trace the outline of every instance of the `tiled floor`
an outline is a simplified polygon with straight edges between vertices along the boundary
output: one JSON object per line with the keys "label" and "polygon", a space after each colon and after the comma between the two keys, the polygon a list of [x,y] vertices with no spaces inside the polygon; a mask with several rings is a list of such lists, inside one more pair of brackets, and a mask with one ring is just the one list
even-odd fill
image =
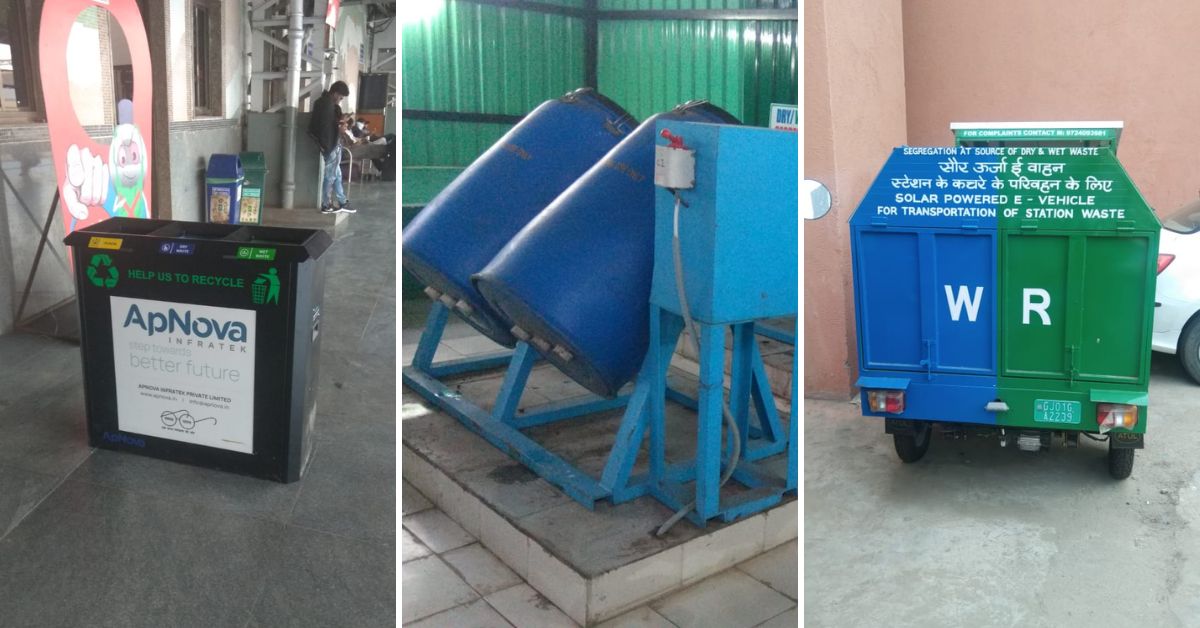
{"label": "tiled floor", "polygon": [[[431,501],[406,482],[402,484],[403,531],[403,598],[402,609],[404,625],[414,628],[542,628],[579,626],[563,612],[542,596],[464,530],[431,505]],[[600,624],[605,628],[706,628],[797,627],[797,541],[792,541],[675,593]]]}
{"label": "tiled floor", "polygon": [[347,235],[329,249],[316,423],[316,454],[304,480],[287,485],[88,447],[84,429],[82,378],[78,345],[27,335],[0,335],[0,626],[389,626],[395,622],[396,533],[395,398],[395,184],[352,185],[350,192],[361,211],[351,219]]}

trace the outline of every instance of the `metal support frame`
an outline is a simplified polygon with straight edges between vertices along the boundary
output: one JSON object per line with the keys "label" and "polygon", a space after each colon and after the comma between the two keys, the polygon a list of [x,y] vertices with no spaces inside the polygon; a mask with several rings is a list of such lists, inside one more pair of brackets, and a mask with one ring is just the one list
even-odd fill
{"label": "metal support frame", "polygon": [[[31,293],[35,277],[48,240],[48,233],[53,223],[59,201],[59,192],[56,188],[46,219],[41,230],[41,234],[33,261],[23,289],[20,303],[15,318],[15,324],[19,327],[25,322],[23,318],[28,299]],[[12,184],[5,175],[3,180],[12,188]],[[14,196],[17,191],[13,188]]]}
{"label": "metal support frame", "polygon": [[[518,342],[515,349],[484,356],[434,363],[434,357],[451,310],[435,301],[411,364],[402,370],[402,381],[426,399],[590,509],[605,498],[616,504],[650,494],[675,510],[695,499],[695,507],[687,519],[701,528],[713,517],[728,521],[775,506],[785,493],[796,490],[797,422],[794,418],[785,436],[754,337],[754,323],[734,324],[734,365],[729,404],[742,435],[742,456],[731,478],[749,489],[722,502],[719,485],[722,467],[729,464],[730,451],[723,451],[724,325],[701,325],[701,374],[698,398],[694,399],[668,386],[667,373],[684,321],[676,314],[651,306],[650,347],[631,394],[609,399],[570,400],[539,408],[537,412],[518,416],[517,406],[537,357],[530,345]],[[605,466],[598,481],[522,433],[521,429],[623,407],[625,411]],[[673,401],[698,412],[697,454],[693,460],[676,463],[666,460],[666,401]],[[443,378],[498,368],[508,366],[492,410],[488,412],[442,382]],[[761,468],[756,462],[787,451],[789,468],[783,478]],[[649,471],[633,475],[633,470],[645,441],[649,441]]]}
{"label": "metal support frame", "polygon": [[790,333],[781,329],[760,323],[755,323],[754,330],[756,334],[787,344],[796,345],[796,335],[794,332]]}
{"label": "metal support frame", "polygon": [[[370,71],[373,73],[384,73],[383,67],[389,63],[392,63],[394,67],[398,55],[394,51],[390,54],[387,54],[376,60],[374,60],[370,67]],[[395,68],[393,67],[390,73],[395,73]]]}
{"label": "metal support frame", "polygon": [[[291,40],[299,33],[300,40],[310,40],[316,36],[315,29],[324,27],[324,16],[320,15],[308,17],[294,13],[290,0],[260,0],[246,5],[244,27],[247,31],[244,36],[247,57],[244,61],[247,70],[248,94],[246,100],[246,111],[277,112],[288,106],[296,107],[303,98],[319,93],[329,82],[332,69],[322,55],[309,55],[302,44],[299,49],[300,89],[294,101],[290,95],[277,102],[265,102],[265,85],[268,80],[291,79],[292,68],[272,66],[263,52],[266,46],[287,51],[290,63],[293,55]],[[273,11],[282,3],[289,5],[287,15],[280,17],[268,15],[268,11]]]}
{"label": "metal support frame", "polygon": [[584,6],[587,13],[583,19],[584,23],[584,31],[583,35],[584,43],[584,85],[595,89],[598,88],[597,70],[598,66],[598,21],[597,16],[598,0],[584,0]]}
{"label": "metal support frame", "polygon": [[[723,448],[724,342],[725,325],[698,324],[700,339],[700,383],[697,400],[690,399],[667,386],[666,374],[684,323],[679,315],[652,305],[649,349],[600,483],[615,504],[649,494],[676,511],[694,500],[695,506],[686,517],[699,528],[715,517],[726,522],[764,510],[780,502],[784,493],[795,490],[796,420],[785,437],[754,336],[754,323],[732,324],[734,339],[729,408],[742,436],[742,456],[731,478],[750,489],[722,503],[719,485],[723,467],[729,465],[730,447]],[[666,459],[665,400],[677,401],[697,411],[697,443],[695,459],[674,464]],[[782,477],[762,469],[756,461],[787,451],[790,470]],[[645,439],[649,440],[649,472],[634,476],[631,471]],[[751,425],[751,403],[757,424]]]}
{"label": "metal support frame", "polygon": [[768,20],[798,21],[798,10],[794,8],[701,9],[680,10],[676,9],[600,10],[589,0],[585,0],[585,8],[576,8],[529,0],[463,0],[471,3],[548,14],[587,19],[616,20],[729,20],[737,21]]}
{"label": "metal support frame", "polygon": [[604,10],[596,12],[600,20],[700,20],[745,21],[798,21],[798,10],[794,9],[702,9],[686,10],[664,9],[630,10]]}
{"label": "metal support frame", "polygon": [[[324,88],[321,82],[314,80],[307,85],[301,88],[299,98],[301,100],[306,97],[311,97],[314,99],[320,95]],[[287,101],[282,101],[265,110],[266,113],[273,113],[281,110],[287,105]],[[302,73],[303,77],[316,78],[322,76],[320,72],[314,72],[310,73]]]}
{"label": "metal support frame", "polygon": [[581,18],[587,17],[588,11],[583,9],[529,0],[463,0],[473,4],[488,5],[503,8],[508,8],[539,13]]}
{"label": "metal support frame", "polygon": [[407,120],[422,120],[456,122],[489,123],[515,124],[521,121],[524,115],[479,113],[471,112],[454,112],[406,109],[402,109],[402,117]]}
{"label": "metal support frame", "polygon": [[[545,406],[535,413],[518,416],[517,407],[537,355],[527,343],[519,342],[515,349],[477,357],[434,363],[434,357],[451,310],[437,301],[430,312],[411,365],[402,369],[402,381],[425,398],[500,449],[518,460],[589,509],[608,495],[597,481],[523,434],[521,429],[619,408],[627,403],[628,395],[607,399],[593,396],[583,400],[570,400]],[[484,410],[447,386],[439,379],[498,368],[508,364],[507,371],[491,412]]]}

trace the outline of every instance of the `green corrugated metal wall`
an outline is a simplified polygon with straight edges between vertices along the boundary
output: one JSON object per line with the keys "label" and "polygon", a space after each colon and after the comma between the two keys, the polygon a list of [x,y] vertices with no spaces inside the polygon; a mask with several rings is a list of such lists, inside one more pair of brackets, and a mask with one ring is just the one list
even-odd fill
{"label": "green corrugated metal wall", "polygon": [[[571,90],[583,84],[583,19],[552,15],[450,0],[436,18],[402,27],[402,104],[404,109],[523,115],[542,102]],[[466,166],[491,145],[512,125],[432,121],[402,121],[402,155],[405,166]]]}
{"label": "green corrugated metal wall", "polygon": [[[706,98],[750,124],[766,126],[770,102],[797,103],[798,23],[793,21],[600,20],[597,72],[598,89],[630,111],[639,120],[692,98]],[[402,108],[521,115],[546,100],[583,85],[583,19],[450,0],[437,18],[402,27]],[[402,153],[405,166],[466,166],[501,136],[510,125],[403,120],[402,125]],[[791,0],[599,0],[600,10],[787,8],[796,6]],[[584,0],[554,0],[553,4],[581,8]]]}
{"label": "green corrugated metal wall", "polygon": [[690,99],[706,99],[727,110],[747,124],[767,126],[770,103],[796,103],[798,95],[797,78],[797,23],[782,21],[725,21],[713,20],[625,21],[600,21],[597,79],[600,90],[641,119]]}
{"label": "green corrugated metal wall", "polygon": [[685,10],[771,8],[778,8],[792,9],[796,8],[796,0],[598,0],[597,5],[598,10]]}

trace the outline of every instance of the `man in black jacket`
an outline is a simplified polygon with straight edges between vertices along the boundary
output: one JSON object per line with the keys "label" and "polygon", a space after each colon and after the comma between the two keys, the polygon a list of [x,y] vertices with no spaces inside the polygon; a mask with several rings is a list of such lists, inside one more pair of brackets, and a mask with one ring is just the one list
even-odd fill
{"label": "man in black jacket", "polygon": [[[314,102],[308,131],[310,136],[319,144],[324,162],[324,172],[321,190],[321,213],[343,212],[348,213],[355,213],[343,190],[340,167],[341,150],[339,141],[341,113],[339,103],[349,95],[349,89],[345,82],[336,81]],[[337,208],[333,204],[333,200],[337,200]],[[331,194],[337,198],[331,200]]]}

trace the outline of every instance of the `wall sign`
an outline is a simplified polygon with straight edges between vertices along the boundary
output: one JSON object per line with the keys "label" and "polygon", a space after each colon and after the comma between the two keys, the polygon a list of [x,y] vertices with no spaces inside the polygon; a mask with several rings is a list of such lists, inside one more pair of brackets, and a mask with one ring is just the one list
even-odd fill
{"label": "wall sign", "polygon": [[[43,78],[43,94],[61,202],[64,228],[66,234],[113,216],[145,218],[151,216],[150,148],[144,137],[151,129],[153,95],[150,56],[146,34],[135,0],[46,0],[42,15],[39,35],[40,73]],[[116,105],[117,117],[112,143],[105,145],[90,138],[80,123],[69,93],[67,46],[72,27],[80,13],[93,6],[108,10],[122,31],[128,46],[134,74],[134,101],[123,100]]]}
{"label": "wall sign", "polygon": [[770,104],[769,126],[768,128],[787,131],[798,131],[798,105],[774,104]]}

